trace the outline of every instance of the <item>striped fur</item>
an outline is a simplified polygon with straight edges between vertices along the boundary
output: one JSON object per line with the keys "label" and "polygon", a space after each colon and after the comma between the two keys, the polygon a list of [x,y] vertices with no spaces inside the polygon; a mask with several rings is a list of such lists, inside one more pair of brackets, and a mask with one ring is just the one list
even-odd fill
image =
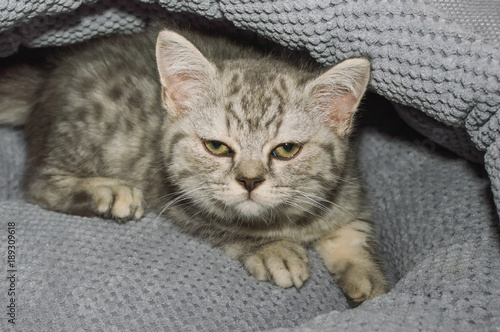
{"label": "striped fur", "polygon": [[[259,280],[268,280],[282,287],[301,287],[310,274],[305,246],[313,243],[330,270],[349,298],[358,303],[387,291],[387,284],[377,254],[370,212],[356,171],[355,148],[350,137],[355,113],[369,80],[369,62],[364,59],[350,59],[328,70],[319,71],[231,43],[221,38],[201,37],[197,34],[162,31],[157,38],[151,33],[128,37],[117,37],[80,46],[58,57],[46,79],[34,90],[31,110],[25,124],[29,153],[29,162],[26,180],[28,199],[48,209],[79,215],[109,217],[120,221],[141,218],[146,207],[166,216],[185,230],[207,239],[241,261],[247,270]],[[272,151],[286,142],[300,146],[299,152],[291,159],[275,158]],[[224,143],[232,153],[216,155],[207,150],[206,141]],[[15,118],[18,124],[24,118],[7,115],[3,119]]]}

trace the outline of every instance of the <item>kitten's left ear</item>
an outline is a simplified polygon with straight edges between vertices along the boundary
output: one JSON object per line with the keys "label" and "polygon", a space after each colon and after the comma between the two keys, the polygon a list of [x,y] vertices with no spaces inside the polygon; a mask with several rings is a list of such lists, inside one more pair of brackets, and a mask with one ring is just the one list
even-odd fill
{"label": "kitten's left ear", "polygon": [[352,130],[352,126],[353,118],[361,99],[365,92],[367,87],[370,75],[370,63],[367,59],[359,58],[355,58],[341,62],[317,78],[307,84],[306,89],[308,96],[309,107],[314,111],[326,116],[329,125],[340,135],[348,135]]}

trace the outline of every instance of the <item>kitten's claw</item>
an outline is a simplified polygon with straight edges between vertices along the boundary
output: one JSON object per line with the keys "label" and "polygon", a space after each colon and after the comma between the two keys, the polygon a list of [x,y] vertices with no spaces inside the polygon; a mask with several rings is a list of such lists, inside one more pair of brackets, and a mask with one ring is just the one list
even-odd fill
{"label": "kitten's claw", "polygon": [[246,269],[257,279],[261,281],[268,280],[277,285],[284,288],[288,288],[294,286],[299,289],[309,277],[309,262],[306,250],[303,246],[289,241],[278,241],[257,248],[243,259],[243,263]]}

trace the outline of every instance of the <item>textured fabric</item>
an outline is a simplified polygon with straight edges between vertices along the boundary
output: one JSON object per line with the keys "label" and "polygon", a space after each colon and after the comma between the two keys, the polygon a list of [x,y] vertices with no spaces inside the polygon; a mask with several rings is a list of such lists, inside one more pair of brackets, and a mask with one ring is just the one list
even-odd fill
{"label": "textured fabric", "polygon": [[[0,57],[12,54],[21,45],[29,47],[64,45],[115,32],[130,33],[145,28],[152,13],[192,13],[214,20],[229,22],[240,28],[254,31],[289,48],[307,50],[318,62],[327,65],[352,56],[368,56],[372,61],[371,90],[398,104],[399,114],[429,138],[412,133],[391,112],[387,113],[367,100],[363,105],[366,114],[379,120],[360,129],[362,169],[376,213],[390,274],[394,277],[396,287],[389,293],[350,311],[339,290],[314,254],[312,277],[301,290],[283,290],[269,284],[256,282],[236,262],[199,240],[181,233],[166,221],[149,213],[143,221],[118,225],[108,221],[75,217],[45,211],[22,200],[22,172],[25,156],[21,132],[0,127],[0,268],[6,274],[8,222],[16,223],[17,330],[186,330],[249,331],[296,327],[300,330],[476,330],[498,330],[500,313],[500,256],[496,202],[500,202],[500,143],[499,139],[500,79],[499,24],[500,2],[479,0],[416,0],[412,1],[368,0],[249,1],[245,0],[189,1],[0,0]],[[3,277],[0,282],[1,330],[11,329],[7,315],[9,280]],[[473,164],[443,150],[436,142],[472,160],[482,157],[475,149],[484,151],[484,166]]]}
{"label": "textured fabric", "polygon": [[404,106],[394,103],[395,108],[402,119],[405,121],[416,130],[433,141],[467,159],[479,163],[484,163],[484,152],[477,150],[473,143],[469,140],[467,132],[464,128],[456,127],[446,126],[415,108]]}
{"label": "textured fabric", "polygon": [[425,2],[434,6],[443,13],[449,22],[453,22],[476,33],[485,42],[498,46],[500,43],[500,11],[494,1],[488,0],[460,1],[462,0],[425,0]]}

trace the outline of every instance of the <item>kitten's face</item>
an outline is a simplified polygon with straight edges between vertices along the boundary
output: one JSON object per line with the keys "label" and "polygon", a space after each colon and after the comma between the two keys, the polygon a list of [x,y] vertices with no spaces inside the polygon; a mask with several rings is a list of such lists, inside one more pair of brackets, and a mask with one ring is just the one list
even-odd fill
{"label": "kitten's face", "polygon": [[171,180],[181,191],[175,202],[181,204],[188,201],[200,208],[198,212],[218,216],[221,220],[271,223],[276,220],[295,222],[299,216],[316,214],[330,205],[329,198],[344,169],[349,146],[348,139],[353,115],[367,84],[369,75],[369,62],[362,59],[345,61],[318,77],[277,60],[233,60],[219,63],[217,67],[203,56],[195,47],[182,37],[172,32],[163,32],[158,38],[157,57],[161,81],[164,105],[168,113],[162,147],[166,166]]}
{"label": "kitten's face", "polygon": [[[220,73],[216,99],[202,106],[195,112],[191,112],[175,125],[183,128],[184,136],[177,136],[171,148],[170,170],[182,191],[205,210],[222,218],[251,219],[270,222],[275,218],[292,217],[314,212],[327,204],[326,195],[335,185],[345,159],[345,140],[340,139],[323,120],[315,118],[307,109],[307,98],[304,94],[305,86],[298,84],[296,79],[284,73],[266,76],[264,68],[245,69],[237,63]],[[260,74],[262,78],[258,84],[250,78]]]}

